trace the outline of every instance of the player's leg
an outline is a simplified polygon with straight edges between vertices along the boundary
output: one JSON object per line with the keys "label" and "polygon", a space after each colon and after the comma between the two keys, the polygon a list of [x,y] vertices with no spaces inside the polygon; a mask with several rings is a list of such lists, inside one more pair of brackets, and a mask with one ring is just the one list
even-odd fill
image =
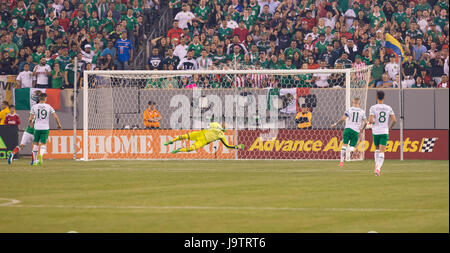
{"label": "player's leg", "polygon": [[351,138],[350,129],[346,128],[343,132],[343,144],[341,150],[340,157],[340,161],[339,166],[342,167],[344,163],[345,158],[348,146],[348,142],[349,143]]}
{"label": "player's leg", "polygon": [[195,141],[199,139],[200,138],[204,137],[204,135],[202,131],[195,131],[175,137],[174,139],[165,143],[164,144],[164,145],[168,145],[173,143],[177,141],[184,140],[193,140]]}
{"label": "player's leg", "polygon": [[27,132],[24,132],[23,137],[22,135],[21,143],[13,149],[12,154],[11,152],[8,158],[8,163],[11,164],[13,160],[15,155],[27,145],[33,142],[34,136],[31,134]]}
{"label": "player's leg", "polygon": [[38,157],[38,164],[43,164],[43,157],[46,152],[46,145],[49,134],[49,130],[42,130],[42,132],[40,136],[40,149]]}
{"label": "player's leg", "polygon": [[353,130],[350,131],[352,131],[351,133],[350,142],[348,148],[347,148],[349,152],[351,158],[352,155],[355,148],[358,143],[359,137],[359,133]]}
{"label": "player's leg", "polygon": [[380,150],[380,136],[378,135],[372,135],[373,137],[373,142],[375,146],[374,159],[375,164],[374,168],[374,172],[375,174],[378,166],[377,164],[378,164]]}
{"label": "player's leg", "polygon": [[41,132],[41,130],[35,130],[34,135],[33,143],[32,154],[32,165],[38,165],[38,159],[37,161],[39,149],[39,144]]}
{"label": "player's leg", "polygon": [[341,168],[344,164],[344,162],[348,146],[348,144],[345,144],[345,141],[344,144],[342,146],[340,157],[340,161],[339,165]]}
{"label": "player's leg", "polygon": [[193,151],[201,148],[207,144],[206,141],[202,140],[198,140],[200,141],[197,141],[189,147],[181,148],[180,148],[171,152],[174,154],[180,152],[191,152]]}
{"label": "player's leg", "polygon": [[173,144],[174,142],[187,139],[191,140],[195,140],[197,136],[202,132],[200,131],[195,131],[190,133],[189,133],[178,136],[173,139],[166,142],[163,144],[166,145]]}
{"label": "player's leg", "polygon": [[389,135],[380,135],[379,148],[379,152],[378,157],[377,166],[375,170],[375,174],[378,176],[382,175],[381,174],[381,169],[385,159],[385,148],[387,144],[388,136]]}
{"label": "player's leg", "polygon": [[180,152],[191,152],[193,151],[201,148],[207,144],[204,133],[201,131],[197,131],[189,133],[189,139],[191,140],[195,140],[195,143],[189,147],[184,148],[180,148],[171,152],[174,154]]}

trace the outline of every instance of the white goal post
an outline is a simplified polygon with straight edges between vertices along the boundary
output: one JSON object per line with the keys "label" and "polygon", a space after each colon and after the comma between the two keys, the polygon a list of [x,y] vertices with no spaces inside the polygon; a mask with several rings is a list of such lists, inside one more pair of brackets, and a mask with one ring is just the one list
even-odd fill
{"label": "white goal post", "polygon": [[[343,124],[333,129],[329,126],[340,119],[355,97],[360,98],[362,110],[366,110],[367,94],[370,78],[371,66],[355,69],[329,69],[269,70],[265,69],[149,71],[134,70],[126,71],[83,71],[83,133],[82,160],[113,159],[307,159],[338,159],[342,142]],[[209,144],[198,150],[188,153],[170,154],[173,149],[191,145],[193,141],[186,140],[167,146],[162,145],[168,140],[189,132],[207,128],[212,121],[224,123],[227,129],[225,136],[229,144],[245,144],[245,150],[226,149],[220,141]],[[162,118],[157,126],[144,121],[143,113],[152,103]],[[365,138],[363,133],[352,156],[349,160],[359,160],[364,159]]]}

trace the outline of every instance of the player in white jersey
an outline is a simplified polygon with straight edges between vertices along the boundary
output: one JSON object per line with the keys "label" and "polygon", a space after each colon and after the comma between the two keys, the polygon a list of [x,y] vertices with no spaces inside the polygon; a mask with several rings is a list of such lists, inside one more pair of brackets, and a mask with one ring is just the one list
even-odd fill
{"label": "player in white jersey", "polygon": [[345,120],[345,128],[343,132],[343,143],[341,151],[339,167],[343,167],[344,161],[346,155],[347,149],[352,152],[357,145],[359,141],[359,136],[363,131],[366,125],[366,118],[365,111],[360,108],[360,99],[354,97],[352,107],[348,108],[345,112],[344,116],[337,122],[332,124],[330,128],[333,128]]}
{"label": "player in white jersey", "polygon": [[[41,93],[39,96],[39,103],[33,106],[30,111],[29,125],[32,126],[34,121],[34,132],[33,149],[32,151],[34,160],[32,165],[38,165],[42,164],[43,156],[46,150],[46,143],[48,138],[49,132],[49,118],[51,114],[55,118],[58,128],[61,129],[61,125],[58,117],[53,107],[46,103],[47,98],[47,94]],[[39,145],[41,145],[40,151],[38,157]]]}
{"label": "player in white jersey", "polygon": [[[376,148],[374,156],[375,160],[375,168],[374,172],[376,176],[381,176],[381,168],[384,161],[384,157],[385,147],[387,143],[389,136],[389,132],[396,123],[396,118],[392,109],[390,106],[383,103],[385,95],[383,91],[377,91],[377,104],[370,107],[369,123],[372,124],[372,129],[373,141]],[[389,125],[388,120],[391,117],[391,122]]]}

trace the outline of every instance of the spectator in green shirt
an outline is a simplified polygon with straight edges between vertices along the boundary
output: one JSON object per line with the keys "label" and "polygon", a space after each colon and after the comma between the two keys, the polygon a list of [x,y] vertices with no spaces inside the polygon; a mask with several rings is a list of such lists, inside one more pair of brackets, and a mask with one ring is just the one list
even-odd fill
{"label": "spectator in green shirt", "polygon": [[52,81],[51,82],[52,88],[60,89],[63,88],[63,83],[64,73],[60,68],[60,64],[57,62],[55,62],[53,66],[53,69],[51,73],[52,77]]}
{"label": "spectator in green shirt", "polygon": [[0,47],[0,51],[1,53],[8,52],[9,56],[10,57],[15,58],[19,50],[18,46],[14,43],[13,44],[11,35],[6,35],[5,40],[6,38],[5,43],[1,44]]}
{"label": "spectator in green shirt", "polygon": [[372,68],[371,75],[370,87],[374,87],[375,84],[382,79],[382,76],[384,72],[384,66],[383,62],[380,61],[380,58],[375,58],[374,64]]}

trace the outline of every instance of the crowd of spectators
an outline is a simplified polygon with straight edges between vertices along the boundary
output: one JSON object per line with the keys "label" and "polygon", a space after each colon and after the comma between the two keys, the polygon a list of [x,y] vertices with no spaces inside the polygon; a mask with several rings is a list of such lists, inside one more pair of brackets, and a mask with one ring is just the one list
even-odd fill
{"label": "crowd of spectators", "polygon": [[[76,83],[81,83],[81,72],[86,69],[111,70],[139,68],[132,65],[136,49],[145,41],[144,36],[158,19],[163,4],[169,5],[173,23],[166,35],[152,41],[152,51],[145,67],[150,70],[232,69],[237,68],[292,69],[359,68],[373,64],[370,76],[370,87],[397,87],[401,77],[403,87],[448,87],[448,37],[449,33],[448,10],[448,0],[238,0],[14,0],[0,0],[0,74],[16,74],[19,87],[37,87],[70,88]],[[193,75],[147,81],[147,87],[230,87],[234,85],[244,87],[290,86],[307,87],[343,87],[343,75],[306,74],[288,77],[253,74],[246,76],[205,76]],[[385,48],[385,33],[393,35],[402,45],[406,56],[400,73],[398,58],[391,49]],[[74,65],[74,58],[78,58],[78,70]],[[74,72],[78,72],[78,81],[74,81]]]}
{"label": "crowd of spectators", "polygon": [[[373,65],[370,76],[370,87],[397,87],[401,73],[402,87],[448,87],[448,37],[449,33],[448,10],[448,0],[281,0],[170,0],[169,5],[173,19],[172,26],[165,36],[155,39],[152,43],[153,49],[147,63],[147,70],[232,69],[236,68],[291,69],[360,68],[369,65]],[[236,76],[234,81],[226,81],[231,77],[222,75],[210,76],[179,76],[180,80],[172,78],[158,81],[156,77],[148,82],[147,87],[229,87],[233,85],[244,87],[264,87],[271,86],[294,87],[343,87],[342,75],[307,74],[291,77],[256,75]],[[400,73],[399,58],[391,49],[385,47],[385,33],[392,34],[402,45],[406,56]]]}
{"label": "crowd of spectators", "polygon": [[[133,58],[133,50],[141,45],[144,41],[144,34],[148,32],[154,22],[160,16],[160,4],[158,0],[0,0],[0,75],[17,75],[17,87],[73,88],[75,82],[81,84],[82,77],[81,73],[85,70],[107,70],[130,69]],[[78,72],[78,81],[74,81],[74,72]],[[75,69],[75,58],[79,69]]]}

